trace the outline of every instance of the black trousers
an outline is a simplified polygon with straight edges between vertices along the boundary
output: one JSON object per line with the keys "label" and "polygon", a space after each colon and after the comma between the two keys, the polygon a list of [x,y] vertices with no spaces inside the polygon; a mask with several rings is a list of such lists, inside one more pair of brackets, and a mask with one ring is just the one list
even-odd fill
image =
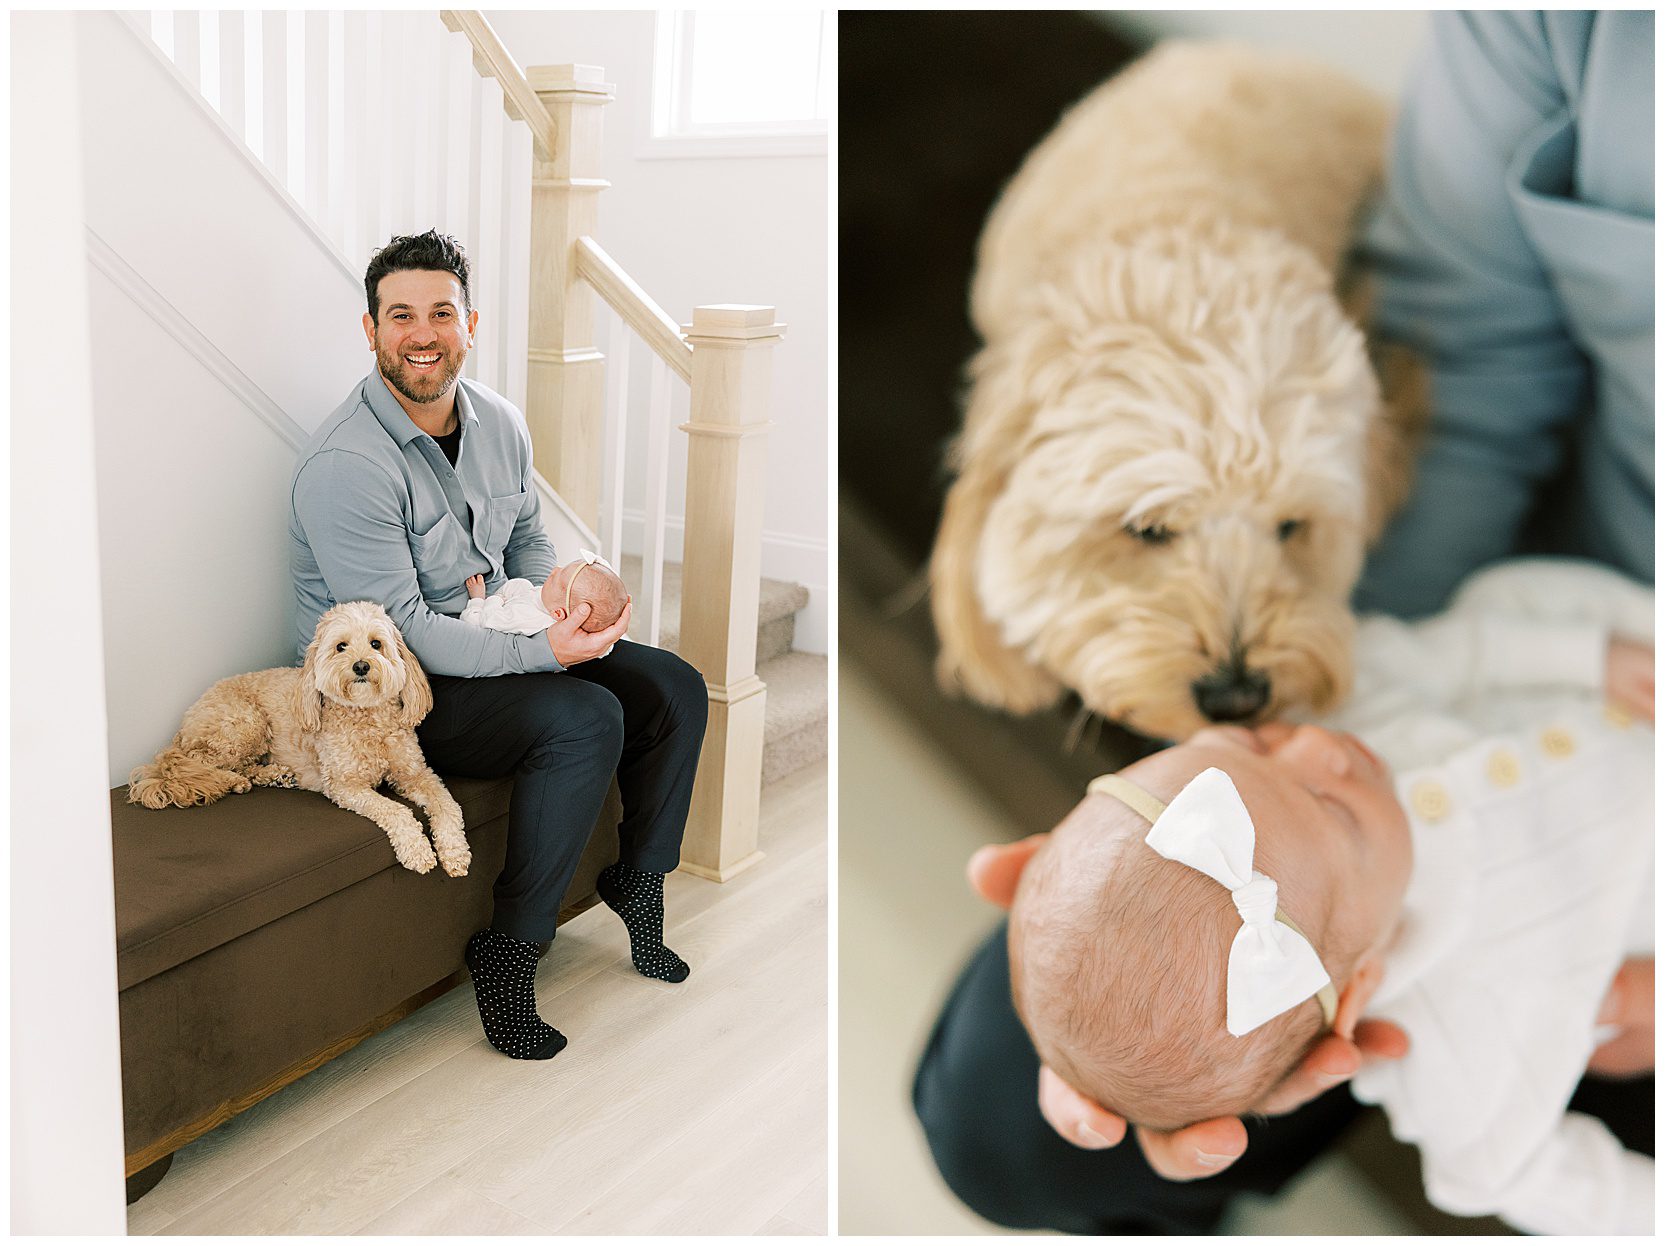
{"label": "black trousers", "polygon": [[[1039,1060],[1011,1004],[1004,922],[971,958],[945,1005],[923,1054],[913,1086],[913,1102],[934,1158],[947,1184],[969,1207],[991,1221],[1012,1228],[1045,1228],[1080,1234],[1195,1234],[1212,1232],[1233,1197],[1244,1191],[1272,1194],[1329,1145],[1360,1110],[1343,1085],[1286,1116],[1247,1121],[1248,1152],[1220,1175],[1190,1182],[1169,1182],[1149,1168],[1133,1136],[1109,1150],[1085,1151],[1061,1139],[1041,1117],[1036,1100]],[[1653,1083],[1651,1077],[1618,1083],[1585,1079],[1573,1101],[1572,1108],[1601,1116],[1630,1149],[1653,1154]]]}
{"label": "black trousers", "polygon": [[674,653],[621,640],[610,655],[557,672],[471,678],[430,675],[435,706],[417,730],[427,762],[440,773],[485,778],[513,772],[506,864],[494,885],[493,928],[530,943],[552,938],[560,906],[597,818],[614,772],[618,775],[624,815],[619,827],[621,862],[647,871],[668,872],[677,867],[707,715],[707,692],[702,676]]}

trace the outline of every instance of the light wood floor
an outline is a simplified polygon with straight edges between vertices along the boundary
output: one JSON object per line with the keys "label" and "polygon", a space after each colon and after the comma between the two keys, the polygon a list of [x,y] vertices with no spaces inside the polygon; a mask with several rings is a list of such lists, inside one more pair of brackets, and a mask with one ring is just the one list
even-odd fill
{"label": "light wood floor", "polygon": [[761,837],[765,861],[725,885],[674,873],[667,881],[667,942],[694,966],[690,979],[675,986],[641,978],[629,966],[627,937],[617,917],[601,906],[565,925],[538,973],[539,1010],[571,1040],[551,1062],[512,1062],[486,1045],[467,983],[177,1153],[173,1168],[156,1189],[128,1210],[130,1234],[257,1234],[826,1233],[828,1188],[826,763],[821,761],[781,780],[764,792]]}

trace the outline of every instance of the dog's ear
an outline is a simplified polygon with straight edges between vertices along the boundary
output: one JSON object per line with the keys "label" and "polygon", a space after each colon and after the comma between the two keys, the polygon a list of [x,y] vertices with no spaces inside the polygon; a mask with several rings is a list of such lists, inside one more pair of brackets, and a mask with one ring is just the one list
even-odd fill
{"label": "dog's ear", "polygon": [[294,719],[305,733],[316,732],[321,729],[321,711],[323,698],[316,685],[316,673],[320,647],[319,636],[322,630],[320,626],[306,652],[302,667],[294,685],[292,710]]}
{"label": "dog's ear", "polygon": [[[1364,477],[1366,512],[1364,538],[1367,549],[1374,545],[1409,494],[1414,478],[1415,461],[1424,439],[1431,406],[1431,383],[1426,360],[1408,345],[1367,335],[1366,349],[1380,388],[1380,405],[1367,430],[1365,473]],[[1361,271],[1347,271],[1342,274],[1340,295],[1344,309],[1355,325],[1365,326],[1372,323],[1377,284]]]}
{"label": "dog's ear", "polygon": [[428,715],[433,705],[431,687],[419,662],[406,643],[401,633],[395,628],[398,653],[405,670],[405,683],[401,696],[401,706],[399,721],[403,726],[414,728]]}
{"label": "dog's ear", "polygon": [[987,511],[1000,492],[1000,478],[975,470],[957,479],[949,491],[930,564],[932,611],[941,645],[936,667],[939,681],[949,691],[962,690],[982,702],[1017,713],[1033,712],[1054,703],[1063,691],[1060,683],[1001,640],[996,629],[983,610],[975,588],[976,555]]}
{"label": "dog's ear", "polygon": [[1366,490],[1366,545],[1373,545],[1408,496],[1413,479],[1415,459],[1425,433],[1430,405],[1430,383],[1426,365],[1414,352],[1396,343],[1378,343],[1371,352],[1382,390],[1382,405],[1367,432],[1365,476]]}

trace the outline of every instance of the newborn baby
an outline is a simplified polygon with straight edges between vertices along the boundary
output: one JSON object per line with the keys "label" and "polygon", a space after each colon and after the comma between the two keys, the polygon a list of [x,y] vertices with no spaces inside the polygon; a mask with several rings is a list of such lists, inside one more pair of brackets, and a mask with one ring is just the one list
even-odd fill
{"label": "newborn baby", "polygon": [[[1565,1108],[1597,1042],[1596,1013],[1621,961],[1652,948],[1652,733],[1603,697],[1615,691],[1651,709],[1652,647],[1612,636],[1651,637],[1652,594],[1597,568],[1538,559],[1487,572],[1473,580],[1447,615],[1418,625],[1373,619],[1360,626],[1358,692],[1332,724],[1213,728],[1097,781],[1026,869],[1009,924],[1014,1000],[1042,1059],[1078,1090],[1136,1123],[1163,1129],[1253,1110],[1329,1028],[1349,1038],[1363,1014],[1398,1022],[1411,1039],[1407,1058],[1361,1072],[1354,1093],[1387,1109],[1396,1136],[1420,1145],[1430,1200],[1458,1214],[1495,1213],[1534,1233],[1634,1233],[1651,1231],[1652,1160],[1623,1150],[1600,1123]],[[1393,760],[1387,763],[1344,726],[1366,735]]]}
{"label": "newborn baby", "polygon": [[556,569],[539,589],[525,579],[508,579],[497,593],[486,595],[484,576],[474,575],[464,582],[470,600],[459,617],[465,622],[494,630],[529,635],[544,631],[580,604],[588,603],[592,610],[580,629],[586,632],[601,632],[617,621],[629,598],[627,587],[606,561],[592,551],[582,550],[581,558]]}

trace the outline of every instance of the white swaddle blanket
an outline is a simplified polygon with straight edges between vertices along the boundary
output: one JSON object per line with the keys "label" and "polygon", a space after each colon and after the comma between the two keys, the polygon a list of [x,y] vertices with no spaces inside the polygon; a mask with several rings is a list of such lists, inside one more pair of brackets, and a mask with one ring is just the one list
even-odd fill
{"label": "white swaddle blanket", "polygon": [[496,631],[532,635],[546,630],[556,622],[542,607],[541,586],[524,579],[508,579],[500,590],[483,598],[471,598],[459,617],[464,622]]}

